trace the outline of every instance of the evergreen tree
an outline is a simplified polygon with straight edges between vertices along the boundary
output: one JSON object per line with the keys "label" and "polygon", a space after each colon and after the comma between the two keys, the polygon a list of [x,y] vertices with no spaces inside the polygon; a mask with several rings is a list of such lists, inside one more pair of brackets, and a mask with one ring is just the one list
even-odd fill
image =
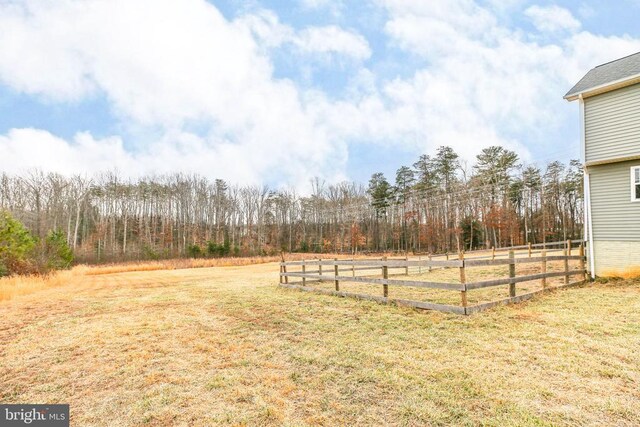
{"label": "evergreen tree", "polygon": [[11,274],[31,272],[32,265],[31,261],[36,242],[29,232],[22,223],[13,218],[11,214],[3,210],[0,214],[0,277]]}
{"label": "evergreen tree", "polygon": [[45,239],[44,250],[45,263],[44,264],[46,271],[53,270],[66,269],[70,268],[74,258],[73,252],[67,243],[64,233],[58,230],[59,231],[50,231]]}
{"label": "evergreen tree", "polygon": [[421,192],[426,193],[431,190],[436,186],[436,178],[435,174],[433,170],[433,161],[429,155],[421,155],[418,161],[413,164],[413,168],[415,169],[416,181],[415,188]]}
{"label": "evergreen tree", "polygon": [[371,204],[376,210],[376,212],[379,216],[390,204],[390,200],[392,193],[392,189],[383,173],[374,173],[369,182],[368,193],[371,198]]}
{"label": "evergreen tree", "polygon": [[453,184],[456,180],[457,171],[460,169],[460,164],[459,155],[450,147],[446,146],[442,146],[438,148],[435,158],[432,159],[431,168],[434,172],[437,181],[439,185],[444,192],[449,192],[451,189]]}
{"label": "evergreen tree", "polygon": [[374,240],[376,250],[382,249],[386,249],[386,239],[383,238],[380,227],[380,218],[386,215],[386,210],[389,206],[392,193],[392,189],[385,177],[383,173],[374,173],[369,182],[368,193],[371,198],[371,204],[375,211]]}
{"label": "evergreen tree", "polygon": [[504,186],[508,184],[511,177],[511,173],[519,166],[518,161],[518,155],[512,151],[500,146],[492,146],[482,150],[482,151],[477,157],[477,162],[474,167],[479,177],[481,177],[484,183],[496,186]]}

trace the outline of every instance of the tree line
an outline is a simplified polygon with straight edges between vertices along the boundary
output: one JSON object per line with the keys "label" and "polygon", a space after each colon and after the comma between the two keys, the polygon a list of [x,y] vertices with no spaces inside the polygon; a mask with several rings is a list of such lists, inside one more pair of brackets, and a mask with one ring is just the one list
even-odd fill
{"label": "tree line", "polygon": [[498,146],[483,149],[472,165],[467,165],[451,147],[441,147],[433,154],[420,156],[413,165],[400,167],[391,183],[382,173],[374,173],[367,185],[351,182],[329,184],[318,178],[311,180],[311,193],[302,195],[291,189],[272,189],[266,186],[240,186],[195,175],[176,174],[153,176],[132,180],[111,172],[90,176],[71,176],[33,171],[20,175],[0,174],[0,211],[8,212],[26,226],[36,238],[44,239],[50,231],[60,233],[81,262],[98,262],[178,257],[259,255],[286,252],[330,252],[353,253],[372,251],[447,252],[582,238],[582,171],[578,161],[548,163],[544,168],[522,164],[516,153]]}

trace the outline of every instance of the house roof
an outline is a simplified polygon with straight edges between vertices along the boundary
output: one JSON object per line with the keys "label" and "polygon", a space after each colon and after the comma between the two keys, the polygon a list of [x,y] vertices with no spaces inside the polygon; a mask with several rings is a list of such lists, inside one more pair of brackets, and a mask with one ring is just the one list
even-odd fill
{"label": "house roof", "polygon": [[581,95],[585,97],[596,95],[602,93],[640,82],[640,52],[633,54],[598,66],[589,71],[564,97],[566,99],[570,101],[577,99]]}

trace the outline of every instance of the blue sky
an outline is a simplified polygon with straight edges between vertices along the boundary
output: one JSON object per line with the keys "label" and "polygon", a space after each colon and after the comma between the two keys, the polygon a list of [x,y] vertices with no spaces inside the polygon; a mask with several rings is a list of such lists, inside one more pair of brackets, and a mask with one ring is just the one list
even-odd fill
{"label": "blue sky", "polygon": [[381,171],[391,178],[399,166],[412,164],[420,154],[433,152],[440,145],[452,145],[469,164],[483,147],[498,144],[517,151],[527,164],[578,157],[578,107],[561,99],[572,84],[594,65],[640,51],[640,1],[420,0],[393,0],[345,1],[309,0],[278,1],[202,0],[168,1],[26,0],[0,3],[0,170],[14,173],[36,167],[68,174],[117,170],[128,176],[176,172],[196,173],[233,182],[292,186],[304,190],[311,177],[319,176],[329,181],[349,179],[365,182],[373,172]]}

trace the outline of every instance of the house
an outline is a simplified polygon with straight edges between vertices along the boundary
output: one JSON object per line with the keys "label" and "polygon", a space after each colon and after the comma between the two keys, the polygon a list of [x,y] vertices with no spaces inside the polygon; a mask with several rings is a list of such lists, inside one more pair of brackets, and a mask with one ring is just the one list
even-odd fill
{"label": "house", "polygon": [[580,106],[582,158],[584,164],[585,210],[585,236],[588,241],[588,261],[592,277],[603,276],[640,274],[640,52],[599,66],[587,73],[564,97],[569,101],[578,101]]}

